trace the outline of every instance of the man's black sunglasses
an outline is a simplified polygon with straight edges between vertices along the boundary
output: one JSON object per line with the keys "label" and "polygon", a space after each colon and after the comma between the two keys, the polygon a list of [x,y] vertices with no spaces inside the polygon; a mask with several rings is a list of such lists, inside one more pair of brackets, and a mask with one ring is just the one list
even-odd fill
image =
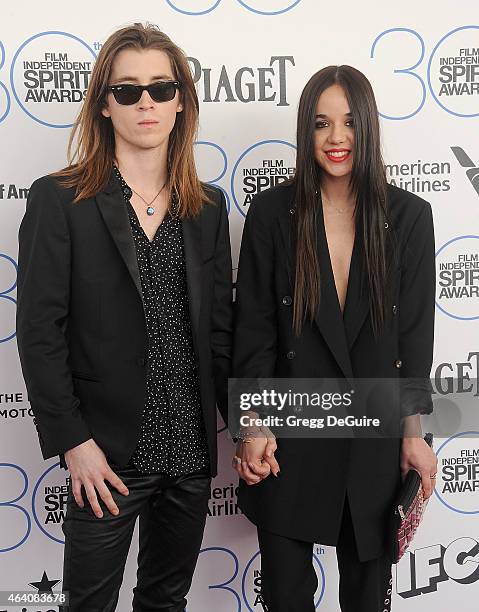
{"label": "man's black sunglasses", "polygon": [[161,81],[148,85],[120,84],[107,87],[107,91],[112,93],[117,103],[124,105],[129,105],[136,104],[140,99],[144,90],[148,91],[151,98],[156,102],[163,102],[170,101],[175,97],[176,91],[180,89],[181,85],[180,81]]}

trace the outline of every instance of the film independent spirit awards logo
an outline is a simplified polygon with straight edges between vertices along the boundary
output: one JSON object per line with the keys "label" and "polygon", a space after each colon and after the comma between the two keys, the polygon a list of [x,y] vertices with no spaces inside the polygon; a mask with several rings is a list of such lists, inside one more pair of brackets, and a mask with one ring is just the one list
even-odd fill
{"label": "film independent spirit awards logo", "polygon": [[[259,550],[249,561],[246,565],[242,580],[242,592],[244,601],[249,612],[263,612],[265,609],[261,602],[261,558]],[[318,586],[314,598],[315,608],[319,607],[324,596],[326,585],[326,578],[324,568],[316,552],[313,556],[313,563],[316,573],[318,581]],[[319,550],[324,552],[324,548]]]}
{"label": "film independent spirit awards logo", "polygon": [[78,112],[87,90],[95,57],[94,51],[81,39],[70,33],[55,31],[37,33],[23,42],[13,57],[10,72],[11,89],[18,104],[26,114],[36,121],[49,127],[70,127]]}
{"label": "film independent spirit awards logo", "polygon": [[437,451],[438,463],[438,478],[435,494],[444,506],[455,512],[462,514],[479,514],[479,432],[462,432],[451,437],[441,444]]}
{"label": "film independent spirit awards logo", "polygon": [[[479,235],[470,234],[453,238],[440,247],[436,254],[437,285],[436,290],[436,305],[440,311],[452,318],[463,320],[479,320]],[[470,184],[472,193],[479,199],[479,167],[462,147],[455,146],[451,149],[458,163],[464,170],[466,178]]]}
{"label": "film independent spirit awards logo", "polygon": [[59,463],[55,463],[46,470],[39,478],[33,490],[32,497],[32,509],[33,517],[38,527],[45,536],[58,543],[64,544],[64,537],[61,526],[65,517],[68,497],[69,477],[67,472],[59,467]]}
{"label": "film independent spirit awards logo", "polygon": [[286,141],[278,140],[266,140],[253,144],[244,151],[238,159],[233,169],[231,179],[231,193],[235,204],[241,215],[246,216],[250,203],[254,196],[264,190],[275,186],[289,179],[294,175],[295,167],[296,149],[294,145]]}
{"label": "film independent spirit awards logo", "polygon": [[445,110],[454,115],[465,117],[479,116],[478,102],[479,98],[479,25],[467,25],[455,29],[444,36],[437,44],[430,57],[428,71],[428,78],[431,92],[438,104]]}

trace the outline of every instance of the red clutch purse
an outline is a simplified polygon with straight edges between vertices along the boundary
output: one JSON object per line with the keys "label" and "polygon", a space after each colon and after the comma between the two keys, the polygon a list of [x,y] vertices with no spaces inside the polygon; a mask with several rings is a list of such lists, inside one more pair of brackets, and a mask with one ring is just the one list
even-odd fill
{"label": "red clutch purse", "polygon": [[[392,563],[398,563],[408,548],[412,541],[419,525],[424,515],[428,500],[424,499],[420,475],[416,470],[410,469],[402,485],[393,507],[390,530],[390,543],[389,550]],[[433,435],[429,433],[423,438],[432,448],[433,440]]]}

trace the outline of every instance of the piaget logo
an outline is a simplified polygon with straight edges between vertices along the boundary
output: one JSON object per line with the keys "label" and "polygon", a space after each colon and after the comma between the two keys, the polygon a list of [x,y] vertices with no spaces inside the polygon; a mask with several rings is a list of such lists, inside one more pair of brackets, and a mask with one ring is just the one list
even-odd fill
{"label": "piaget logo", "polygon": [[198,90],[202,101],[206,103],[231,102],[247,103],[252,102],[262,102],[282,106],[289,106],[287,95],[287,78],[289,69],[296,64],[293,56],[283,56],[275,55],[270,58],[267,66],[243,66],[233,69],[224,65],[219,68],[204,67],[198,58],[192,57],[188,58],[192,72],[194,82],[198,84]]}
{"label": "piaget logo", "polygon": [[436,393],[443,396],[451,394],[471,394],[479,398],[479,351],[472,351],[466,354],[467,360],[460,362],[445,362],[438,364],[435,369],[433,382]]}

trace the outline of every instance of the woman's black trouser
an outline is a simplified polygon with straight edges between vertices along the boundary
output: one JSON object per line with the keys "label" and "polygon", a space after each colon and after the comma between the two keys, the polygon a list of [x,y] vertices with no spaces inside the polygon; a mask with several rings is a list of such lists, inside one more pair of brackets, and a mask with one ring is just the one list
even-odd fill
{"label": "woman's black trouser", "polygon": [[[258,528],[258,536],[261,554],[261,591],[264,602],[264,609],[268,612],[315,612],[314,597],[318,582],[312,561],[313,544],[280,536]],[[361,562],[358,557],[349,505],[346,500],[344,508],[341,530],[336,548],[340,578],[339,587],[339,599],[342,612],[390,612],[392,591],[391,563],[386,555],[374,560]]]}

